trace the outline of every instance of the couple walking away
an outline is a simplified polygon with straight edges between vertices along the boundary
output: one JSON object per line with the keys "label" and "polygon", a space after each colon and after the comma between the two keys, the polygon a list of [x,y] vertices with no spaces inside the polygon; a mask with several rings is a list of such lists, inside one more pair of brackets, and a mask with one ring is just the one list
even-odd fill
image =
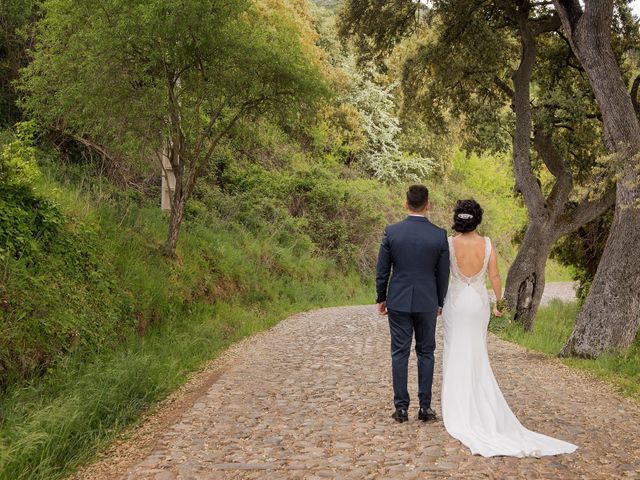
{"label": "couple walking away", "polygon": [[[491,306],[484,280],[487,272],[498,302],[502,295],[495,248],[489,238],[480,236],[475,230],[482,220],[483,209],[472,199],[457,202],[453,217],[455,237],[447,237],[446,231],[432,224],[425,216],[429,208],[428,189],[420,184],[408,189],[405,207],[409,213],[406,219],[385,229],[379,252],[376,281],[378,310],[381,315],[388,315],[391,337],[392,372],[395,410],[393,417],[398,422],[407,422],[410,399],[407,387],[408,362],[414,333],[418,367],[419,420],[426,421],[436,419],[436,414],[430,406],[434,365],[436,318],[441,316],[444,329],[443,374],[441,398],[442,417],[447,432],[468,447],[472,453],[488,457],[495,456],[536,457],[569,453],[578,449],[575,445],[531,431],[522,426],[507,404],[493,374],[489,360],[486,341]],[[495,306],[492,311],[498,316],[503,315]]]}

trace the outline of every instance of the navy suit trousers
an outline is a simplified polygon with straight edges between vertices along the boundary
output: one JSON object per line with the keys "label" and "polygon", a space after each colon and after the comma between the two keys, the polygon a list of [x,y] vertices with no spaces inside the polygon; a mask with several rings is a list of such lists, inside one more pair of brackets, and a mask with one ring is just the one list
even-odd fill
{"label": "navy suit trousers", "polygon": [[425,409],[431,407],[432,388],[434,369],[435,336],[437,312],[402,312],[388,309],[388,315],[391,338],[391,348],[394,401],[395,407],[408,409],[410,402],[410,396],[407,388],[408,374],[408,363],[414,332],[416,341],[415,349],[417,357],[418,377],[418,394],[420,407]]}

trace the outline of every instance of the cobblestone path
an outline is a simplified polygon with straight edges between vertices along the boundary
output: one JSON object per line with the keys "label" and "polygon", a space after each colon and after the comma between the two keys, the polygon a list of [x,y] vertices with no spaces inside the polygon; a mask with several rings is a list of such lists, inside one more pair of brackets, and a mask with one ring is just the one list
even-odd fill
{"label": "cobblestone path", "polygon": [[[392,412],[388,325],[385,317],[376,316],[371,306],[323,309],[295,316],[233,348],[230,355],[220,360],[224,365],[200,396],[182,407],[172,420],[144,441],[130,440],[117,447],[114,454],[118,459],[108,458],[80,473],[80,479],[148,479],[159,480],[188,479],[388,479],[475,478],[577,479],[640,478],[640,406],[616,394],[611,387],[567,366],[489,335],[489,349],[494,370],[508,402],[526,427],[573,442],[581,447],[575,454],[538,459],[486,458],[469,455],[468,450],[446,433],[441,420],[425,424],[417,420],[417,405],[411,405],[409,423],[397,424],[389,417]],[[440,358],[436,360],[434,407],[439,414]],[[410,392],[417,398],[415,359],[412,355]],[[441,331],[437,332],[441,352]]]}

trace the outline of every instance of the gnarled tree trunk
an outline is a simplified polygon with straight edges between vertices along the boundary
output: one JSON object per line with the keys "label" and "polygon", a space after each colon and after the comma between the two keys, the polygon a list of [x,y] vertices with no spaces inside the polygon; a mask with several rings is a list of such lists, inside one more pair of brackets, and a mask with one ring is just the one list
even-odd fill
{"label": "gnarled tree trunk", "polygon": [[530,154],[532,126],[532,113],[530,97],[530,86],[536,55],[536,45],[535,36],[528,21],[528,7],[517,11],[518,26],[521,42],[521,61],[513,76],[512,104],[515,115],[515,130],[513,142],[513,164],[516,181],[516,189],[522,196],[527,208],[529,222],[523,242],[507,276],[505,298],[510,307],[516,311],[516,320],[522,323],[527,329],[531,329],[544,287],[544,269],[550,248],[547,244],[545,223],[548,216],[544,210],[544,197],[531,168],[531,158]]}
{"label": "gnarled tree trunk", "polygon": [[617,206],[609,237],[588,296],[582,310],[578,316],[572,334],[560,354],[564,356],[575,355],[585,357],[594,357],[611,350],[625,349],[634,341],[640,322],[640,257],[637,252],[640,245],[640,222],[637,217],[639,212],[634,208],[621,209]]}
{"label": "gnarled tree trunk", "polygon": [[[544,290],[546,265],[551,249],[557,240],[604,214],[615,202],[615,190],[609,189],[602,196],[595,200],[585,199],[574,208],[569,209],[563,199],[554,194],[564,188],[562,182],[564,177],[558,174],[558,179],[551,193],[547,198],[547,216],[530,218],[520,249],[508,273],[504,297],[515,312],[515,319],[521,323],[526,330],[531,330]],[[547,158],[546,164],[552,165],[552,160]],[[536,135],[536,144],[539,135],[539,131]],[[543,152],[539,146],[538,151]]]}
{"label": "gnarled tree trunk", "polygon": [[[613,192],[609,191],[596,200],[586,198],[574,209],[569,201],[574,183],[571,168],[556,148],[551,133],[543,124],[537,123],[533,129],[530,85],[536,54],[536,35],[559,26],[557,18],[551,18],[546,22],[529,22],[529,6],[523,3],[514,14],[517,19],[522,48],[520,65],[513,75],[513,91],[501,86],[513,99],[513,107],[516,117],[516,124],[513,145],[513,161],[517,190],[521,193],[528,210],[528,224],[523,241],[507,276],[505,295],[508,304],[515,312],[515,318],[527,331],[532,329],[545,286],[545,267],[552,246],[558,239],[603,214],[614,203]],[[530,150],[532,130],[534,149],[555,178],[555,182],[549,194],[544,196],[538,180],[532,171]]]}
{"label": "gnarled tree trunk", "polygon": [[560,354],[566,356],[596,357],[605,352],[627,348],[633,342],[640,324],[640,256],[637,251],[640,246],[640,180],[638,172],[638,153],[640,149],[640,127],[631,98],[627,90],[611,46],[612,0],[587,0],[584,12],[578,0],[554,0],[573,50],[588,76],[601,111],[605,129],[605,142],[609,150],[617,154],[620,171],[617,187],[615,215],[606,246],[589,294],[578,317],[572,334]]}
{"label": "gnarled tree trunk", "polygon": [[515,319],[521,323],[527,331],[533,328],[535,315],[540,304],[545,284],[545,267],[552,245],[557,239],[544,224],[549,222],[536,221],[530,222],[516,257],[507,275],[504,297],[515,312]]}

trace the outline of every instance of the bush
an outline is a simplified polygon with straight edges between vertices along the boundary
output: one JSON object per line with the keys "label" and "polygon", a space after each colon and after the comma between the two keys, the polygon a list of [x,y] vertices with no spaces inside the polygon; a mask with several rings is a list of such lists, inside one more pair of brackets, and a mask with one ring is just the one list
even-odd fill
{"label": "bush", "polygon": [[29,257],[41,251],[46,250],[59,231],[63,218],[55,203],[34,192],[34,184],[40,175],[36,159],[36,150],[33,144],[34,123],[17,124],[17,132],[14,138],[0,146],[0,261],[4,261],[8,255],[16,258]]}
{"label": "bush", "polygon": [[[211,177],[202,180],[194,196],[196,203],[190,208],[199,210],[202,215],[200,221],[206,221],[212,215],[236,221],[258,234],[276,235],[283,242],[287,236],[298,239],[304,236],[310,240],[319,254],[335,260],[344,268],[357,267],[363,276],[369,275],[375,263],[377,253],[378,237],[382,231],[385,209],[391,203],[387,190],[374,180],[341,178],[334,173],[331,168],[320,163],[304,170],[267,168],[257,164],[245,165],[236,163],[225,167],[223,175],[215,181]],[[311,159],[305,159],[306,166],[311,163]],[[217,182],[221,187],[210,187]]]}
{"label": "bush", "polygon": [[573,272],[573,278],[578,284],[576,291],[579,303],[582,304],[586,299],[606,244],[614,214],[614,207],[600,217],[586,224],[557,242],[552,251],[552,257],[564,265],[570,267]]}

